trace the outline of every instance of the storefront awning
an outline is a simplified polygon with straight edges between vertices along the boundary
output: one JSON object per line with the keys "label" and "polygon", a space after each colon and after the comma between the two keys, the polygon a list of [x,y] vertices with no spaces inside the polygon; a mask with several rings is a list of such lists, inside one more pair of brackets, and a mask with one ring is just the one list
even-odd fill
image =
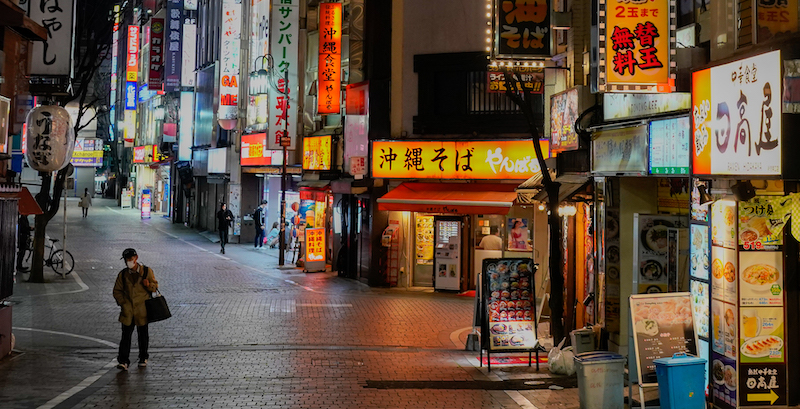
{"label": "storefront awning", "polygon": [[34,215],[43,214],[42,209],[28,190],[27,188],[23,187],[19,192],[6,192],[0,193],[0,197],[7,198],[18,198],[18,209],[19,213],[26,216],[29,215]]}
{"label": "storefront awning", "polygon": [[[538,180],[530,179],[521,185],[516,189],[517,197],[517,202],[521,204],[534,204],[534,202],[544,202],[548,200],[548,195],[541,182],[541,176]],[[579,183],[561,183],[559,191],[559,203],[565,201],[570,200],[584,192],[589,184],[589,177],[582,182],[575,180]]]}
{"label": "storefront awning", "polygon": [[409,211],[435,213],[468,214],[508,214],[516,197],[515,185],[495,184],[460,184],[404,182],[377,200],[379,210],[396,211]]}

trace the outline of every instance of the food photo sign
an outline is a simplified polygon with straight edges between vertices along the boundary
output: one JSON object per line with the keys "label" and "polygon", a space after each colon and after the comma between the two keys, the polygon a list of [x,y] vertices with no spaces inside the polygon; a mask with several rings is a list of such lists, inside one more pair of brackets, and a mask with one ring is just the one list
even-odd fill
{"label": "food photo sign", "polygon": [[654,359],[672,357],[674,353],[683,352],[694,355],[698,354],[698,342],[695,330],[692,308],[691,295],[687,291],[678,293],[648,294],[633,295],[630,298],[630,303],[632,322],[634,330],[634,341],[640,385],[656,384],[657,380]]}
{"label": "food photo sign", "polygon": [[483,294],[487,311],[483,323],[482,333],[484,338],[482,344],[487,351],[500,351],[504,352],[529,351],[537,347],[538,343],[536,328],[534,277],[537,268],[532,259],[524,258],[509,258],[507,259],[487,259],[483,261],[482,272]]}

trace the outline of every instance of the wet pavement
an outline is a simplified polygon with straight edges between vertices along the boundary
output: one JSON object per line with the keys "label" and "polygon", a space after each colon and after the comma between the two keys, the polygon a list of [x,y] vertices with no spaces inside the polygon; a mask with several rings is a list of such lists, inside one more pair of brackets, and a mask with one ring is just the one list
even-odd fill
{"label": "wet pavement", "polygon": [[[69,200],[67,249],[76,257],[76,272],[63,279],[46,269],[47,284],[32,284],[19,277],[12,301],[16,351],[0,362],[0,408],[223,408],[249,406],[276,408],[578,408],[577,391],[566,379],[548,379],[535,388],[520,381],[551,377],[545,369],[495,366],[490,374],[478,365],[477,352],[464,352],[464,343],[472,322],[473,298],[451,294],[371,288],[357,281],[338,278],[335,273],[307,274],[296,268],[277,269],[277,249],[254,250],[248,237],[244,244],[228,244],[225,255],[219,254],[219,246],[195,231],[161,217],[141,221],[137,209],[118,209],[111,200],[95,199],[88,218],[82,219],[74,198]],[[113,367],[120,334],[118,309],[110,293],[117,273],[124,265],[118,258],[125,247],[137,248],[142,263],[153,269],[174,317],[150,325],[150,361],[148,367],[122,372]],[[61,215],[52,220],[47,232],[56,239],[62,235]],[[546,389],[551,384],[568,386],[562,390]],[[135,336],[131,357],[137,351]]]}

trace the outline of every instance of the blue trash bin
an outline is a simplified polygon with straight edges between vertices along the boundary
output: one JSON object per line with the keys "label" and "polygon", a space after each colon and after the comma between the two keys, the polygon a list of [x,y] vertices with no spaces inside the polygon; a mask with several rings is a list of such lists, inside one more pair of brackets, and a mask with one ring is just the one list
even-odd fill
{"label": "blue trash bin", "polygon": [[706,409],[705,388],[705,382],[706,360],[702,358],[691,356],[684,353],[676,353],[670,358],[661,358],[653,361],[656,367],[656,373],[658,381],[661,409]]}

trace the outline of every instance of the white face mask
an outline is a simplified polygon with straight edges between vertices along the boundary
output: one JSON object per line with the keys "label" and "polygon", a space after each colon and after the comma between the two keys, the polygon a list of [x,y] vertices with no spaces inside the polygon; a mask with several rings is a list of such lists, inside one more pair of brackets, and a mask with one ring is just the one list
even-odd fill
{"label": "white face mask", "polygon": [[126,264],[129,269],[134,269],[134,268],[136,265],[137,264],[133,261],[126,261]]}

